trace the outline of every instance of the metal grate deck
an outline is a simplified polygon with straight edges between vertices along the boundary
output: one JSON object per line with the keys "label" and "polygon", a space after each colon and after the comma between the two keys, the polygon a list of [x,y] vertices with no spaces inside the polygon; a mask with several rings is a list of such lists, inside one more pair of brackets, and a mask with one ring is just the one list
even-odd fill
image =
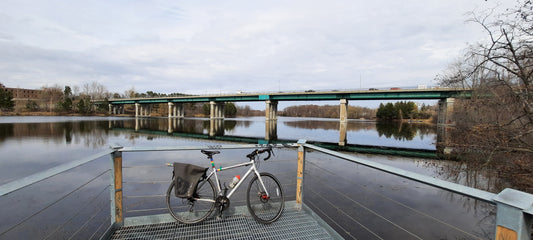
{"label": "metal grate deck", "polygon": [[321,219],[316,219],[314,214],[307,209],[299,211],[294,208],[286,208],[279,220],[269,225],[259,224],[250,216],[243,214],[235,214],[231,216],[227,216],[223,219],[212,218],[199,224],[189,225],[185,225],[171,222],[122,227],[116,230],[110,239],[217,239],[338,239],[338,235],[327,226],[325,226]]}

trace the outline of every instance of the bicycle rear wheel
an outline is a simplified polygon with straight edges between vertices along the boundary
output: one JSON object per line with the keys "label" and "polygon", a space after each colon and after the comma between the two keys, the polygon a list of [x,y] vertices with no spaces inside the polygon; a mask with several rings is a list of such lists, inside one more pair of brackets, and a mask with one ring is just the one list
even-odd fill
{"label": "bicycle rear wheel", "polygon": [[170,185],[167,191],[166,197],[167,207],[171,215],[178,221],[182,223],[189,224],[197,223],[202,221],[208,217],[213,212],[215,204],[215,189],[211,179],[204,179],[198,183],[198,185],[195,197],[207,200],[213,200],[211,201],[206,201],[183,198],[176,197],[174,193],[174,180]]}
{"label": "bicycle rear wheel", "polygon": [[283,190],[278,180],[270,173],[260,173],[261,179],[266,189],[264,189],[260,182],[258,177],[256,176],[252,179],[248,187],[247,194],[247,206],[254,219],[259,222],[265,224],[269,224],[277,220],[281,215],[284,208],[284,203]]}

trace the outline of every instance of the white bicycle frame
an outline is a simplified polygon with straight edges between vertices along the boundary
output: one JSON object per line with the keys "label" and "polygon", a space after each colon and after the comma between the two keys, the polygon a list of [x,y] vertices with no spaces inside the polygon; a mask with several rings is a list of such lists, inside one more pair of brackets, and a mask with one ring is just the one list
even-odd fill
{"label": "white bicycle frame", "polygon": [[[210,159],[212,162],[211,172],[209,174],[206,178],[206,180],[211,178],[214,174],[216,183],[215,184],[217,188],[218,196],[224,196],[218,177],[217,172],[235,168],[251,165],[251,166],[238,183],[231,190],[225,197],[230,198],[233,194],[241,185],[248,176],[253,172],[258,178],[261,185],[267,196],[270,196],[265,186],[255,165],[255,161],[251,160],[247,162],[242,163],[225,167],[215,168],[214,164],[213,159]],[[215,199],[211,199],[193,198],[197,201],[215,202]]]}

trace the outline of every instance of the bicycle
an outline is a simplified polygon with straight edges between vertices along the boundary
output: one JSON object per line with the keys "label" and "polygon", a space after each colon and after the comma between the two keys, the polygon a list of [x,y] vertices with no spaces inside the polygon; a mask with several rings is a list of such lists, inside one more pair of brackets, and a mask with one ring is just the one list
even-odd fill
{"label": "bicycle", "polygon": [[[175,182],[174,178],[167,191],[166,195],[167,207],[173,218],[182,223],[187,224],[192,224],[200,222],[206,219],[217,207],[218,216],[221,217],[223,211],[229,207],[231,197],[242,184],[247,177],[254,176],[248,185],[246,199],[247,207],[251,215],[258,223],[269,224],[277,220],[281,215],[284,208],[284,203],[283,190],[278,180],[274,175],[264,172],[259,173],[256,167],[256,163],[259,159],[260,154],[267,152],[268,156],[262,160],[266,161],[271,157],[272,147],[259,150],[257,149],[246,156],[250,161],[225,167],[216,168],[214,162],[213,155],[221,153],[217,151],[200,150],[211,162],[211,168],[208,174],[201,178],[192,197],[184,198],[178,198],[173,194]],[[217,172],[245,166],[250,166],[244,175],[228,193],[228,189],[225,183],[223,189],[218,178]],[[213,175],[214,181],[218,184],[213,184]],[[215,192],[215,185],[217,188]]]}

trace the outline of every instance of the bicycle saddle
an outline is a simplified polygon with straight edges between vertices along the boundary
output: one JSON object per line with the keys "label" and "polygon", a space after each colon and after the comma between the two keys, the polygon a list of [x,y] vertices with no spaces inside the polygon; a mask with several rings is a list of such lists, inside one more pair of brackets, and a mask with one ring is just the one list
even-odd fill
{"label": "bicycle saddle", "polygon": [[201,150],[201,152],[209,157],[211,157],[216,154],[218,154],[221,152],[219,151],[215,151]]}

